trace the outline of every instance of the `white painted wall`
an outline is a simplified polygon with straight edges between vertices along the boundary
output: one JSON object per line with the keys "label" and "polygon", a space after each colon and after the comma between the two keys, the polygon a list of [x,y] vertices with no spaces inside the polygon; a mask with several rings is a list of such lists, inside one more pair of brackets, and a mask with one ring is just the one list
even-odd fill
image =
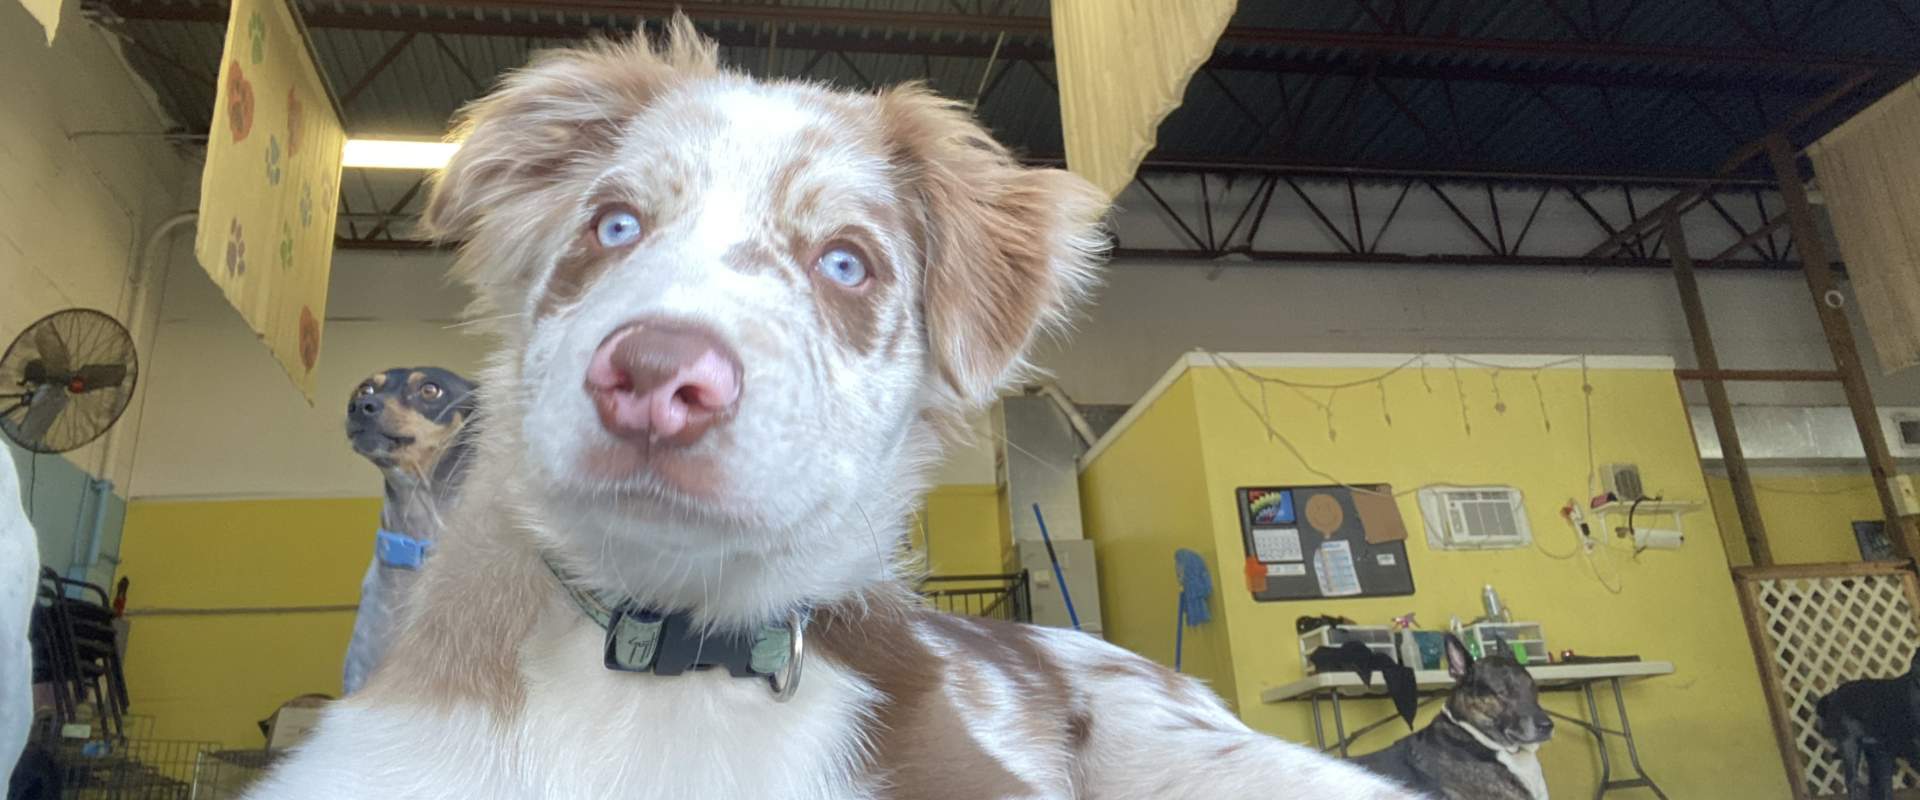
{"label": "white painted wall", "polygon": [[[1586,273],[1576,270],[1323,266],[1254,266],[1230,268],[1211,281],[1205,264],[1123,263],[1111,266],[1107,285],[1070,340],[1046,346],[1040,359],[1078,403],[1130,403],[1183,353],[1194,348],[1256,352],[1388,352],[1667,355],[1686,367],[1695,361],[1672,276],[1656,270]],[[1702,273],[1700,282],[1723,367],[1830,369],[1832,365],[1805,284],[1796,273]],[[1800,384],[1735,387],[1735,402],[1755,404],[1844,403],[1836,387]],[[1881,405],[1910,405],[1920,400],[1920,382],[1913,373],[1884,378],[1869,351],[1867,364]],[[1864,328],[1855,330],[1862,344],[1869,344]]]}
{"label": "white painted wall", "polygon": [[[1205,265],[1124,262],[1110,268],[1108,284],[1067,344],[1045,344],[1040,360],[1080,402],[1129,403],[1183,353],[1197,347],[1229,351],[1330,352],[1419,352],[1667,355],[1691,365],[1690,343],[1668,275],[1655,271],[1594,274],[1566,271],[1336,267],[1249,267],[1232,269],[1209,281]],[[345,447],[340,401],[364,375],[393,365],[436,364],[471,372],[483,356],[485,341],[450,325],[465,302],[464,291],[443,284],[444,255],[343,252],[336,258],[317,406],[307,407],[201,273],[176,269],[149,380],[157,398],[147,413],[132,490],[135,497],[282,496],[367,496],[378,492],[378,476]],[[1725,273],[1702,276],[1724,362],[1729,367],[1825,368],[1826,351],[1803,284],[1793,275]],[[1746,403],[1839,404],[1837,389],[1790,386],[1747,389],[1736,396]],[[948,483],[991,483],[992,451],[984,446],[954,454],[941,478]],[[1882,405],[1920,405],[1920,390],[1911,376],[1876,381]]]}
{"label": "white painted wall", "polygon": [[351,390],[370,373],[396,366],[441,365],[472,377],[485,354],[485,340],[456,324],[468,297],[463,289],[445,284],[445,255],[344,252],[335,256],[314,405],[308,404],[204,273],[198,269],[176,269],[168,280],[167,297],[149,380],[156,400],[148,409],[138,446],[139,458],[130,488],[133,498],[211,498],[372,496],[380,494],[379,473],[349,449],[344,433],[345,402]]}
{"label": "white painted wall", "polygon": [[[127,278],[148,229],[180,208],[181,193],[194,169],[160,137],[89,137],[87,131],[163,131],[166,126],[145,90],[124,66],[113,41],[78,16],[77,3],[69,3],[55,44],[46,44],[41,28],[20,4],[0,3],[0,142],[0,348],[39,317],[58,309],[77,306],[97,308],[127,323],[141,294],[130,290]],[[105,439],[66,455],[79,468],[123,484],[131,468],[131,450],[121,444],[112,464],[105,464]],[[144,357],[151,343],[150,330],[135,331],[136,345]],[[125,419],[112,434],[124,438],[132,436],[135,420]],[[157,303],[157,293],[147,293],[148,304]]]}
{"label": "white painted wall", "polygon": [[[1413,267],[1233,265],[1215,274],[1214,264],[1130,262],[1112,265],[1106,286],[1069,341],[1044,344],[1039,360],[1080,403],[1130,403],[1182,354],[1197,347],[1250,352],[1392,352],[1661,355],[1691,366],[1691,346],[1670,274],[1663,270],[1604,271]],[[175,271],[151,380],[158,399],[148,414],[133,491],[138,497],[363,496],[378,493],[377,475],[345,447],[339,401],[366,374],[385,367],[427,363],[472,372],[485,343],[449,326],[467,300],[463,290],[444,285],[445,253],[337,253],[320,374],[320,404],[308,408],[203,277],[193,270]],[[1828,368],[1827,350],[1798,273],[1706,273],[1701,278],[1723,363],[1727,367]],[[1471,235],[1430,195],[1408,197],[1383,246],[1408,251],[1461,247]],[[1568,198],[1545,202],[1528,237],[1553,253],[1576,254],[1593,244],[1593,227]],[[1259,244],[1265,249],[1307,249],[1330,236],[1295,197],[1280,195],[1274,201]],[[1177,234],[1157,208],[1129,194],[1116,225],[1129,247],[1166,247]],[[1734,396],[1743,403],[1839,404],[1844,401],[1832,387],[1800,385],[1744,387]],[[993,457],[983,434],[979,446],[955,451],[938,479],[946,483],[991,483]],[[1920,379],[1875,379],[1883,405],[1920,405]],[[1517,236],[1532,202],[1523,192],[1501,199],[1507,236]],[[1730,240],[1718,225],[1700,225],[1692,247],[1701,254],[1716,253]],[[1624,198],[1595,194],[1590,201],[1616,221],[1625,217]],[[1374,185],[1360,191],[1362,205],[1393,202],[1389,189]],[[1326,200],[1345,203],[1345,188],[1311,187]],[[1467,213],[1490,225],[1483,196]],[[1660,201],[1652,193],[1637,200],[1643,209]]]}
{"label": "white painted wall", "polygon": [[[162,132],[167,126],[146,91],[125,66],[113,41],[78,16],[78,3],[67,3],[57,40],[49,46],[36,22],[19,3],[0,2],[0,171],[0,348],[7,346],[27,326],[53,310],[85,306],[108,313],[133,329],[137,353],[143,360],[150,354],[159,293],[134,290],[128,280],[148,230],[179,209],[193,166],[158,136],[91,136],[88,131]],[[89,563],[91,580],[110,580],[124,512],[122,500],[134,458],[130,444],[138,430],[138,411],[149,384],[139,380],[129,410],[104,438],[62,456],[32,456],[0,446],[0,458],[16,457],[45,565],[72,575],[75,563]],[[113,481],[113,494],[97,495],[91,482],[98,476]],[[96,547],[101,560],[87,562]],[[101,523],[95,540],[95,510]]]}

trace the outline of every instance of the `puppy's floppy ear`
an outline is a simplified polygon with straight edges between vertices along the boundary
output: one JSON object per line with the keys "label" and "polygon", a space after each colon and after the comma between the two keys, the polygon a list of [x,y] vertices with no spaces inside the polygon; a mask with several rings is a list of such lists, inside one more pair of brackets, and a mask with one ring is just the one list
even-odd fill
{"label": "puppy's floppy ear", "polygon": [[895,163],[905,175],[907,193],[917,201],[924,268],[924,305],[931,349],[944,386],[961,408],[984,405],[1022,373],[1028,348],[1037,333],[1063,323],[1070,308],[1085,296],[1095,280],[1093,270],[1106,244],[1099,225],[1109,203],[1105,196],[1085,180],[1062,170],[1023,168],[973,120],[961,104],[937,97],[919,86],[910,86],[883,93],[878,102]]}
{"label": "puppy's floppy ear", "polygon": [[551,185],[571,166],[611,150],[622,125],[674,81],[717,74],[717,50],[714,42],[699,35],[685,15],[675,14],[665,41],[655,46],[641,33],[625,43],[598,42],[582,48],[541,53],[526,67],[509,75],[493,93],[465,108],[453,138],[463,144],[434,184],[423,219],[428,232],[442,240],[467,240],[488,214],[517,198]]}

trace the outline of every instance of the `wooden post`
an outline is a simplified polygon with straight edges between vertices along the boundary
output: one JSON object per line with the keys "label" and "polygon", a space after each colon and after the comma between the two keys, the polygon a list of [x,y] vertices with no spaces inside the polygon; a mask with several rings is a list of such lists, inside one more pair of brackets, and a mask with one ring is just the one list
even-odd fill
{"label": "wooden post", "polygon": [[1920,531],[1911,519],[1903,518],[1889,481],[1896,473],[1841,297],[1833,285],[1832,268],[1800,175],[1796,155],[1783,135],[1776,134],[1766,137],[1765,148],[1778,183],[1792,232],[1792,242],[1799,248],[1805,278],[1853,416],[1857,426],[1886,521],[1886,533],[1900,557],[1910,559],[1920,553]]}
{"label": "wooden post", "polygon": [[1696,359],[1721,451],[1733,492],[1736,507],[1753,566],[1768,566],[1773,564],[1770,546],[1738,435],[1724,381],[1719,378],[1720,368],[1682,224],[1676,214],[1669,213],[1664,221],[1664,240],[1668,248]]}

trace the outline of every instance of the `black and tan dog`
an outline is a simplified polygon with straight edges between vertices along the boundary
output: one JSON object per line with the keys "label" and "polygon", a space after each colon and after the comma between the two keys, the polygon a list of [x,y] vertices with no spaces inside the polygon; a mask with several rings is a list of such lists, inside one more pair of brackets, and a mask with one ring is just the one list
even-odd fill
{"label": "black and tan dog", "polygon": [[[1816,706],[1818,729],[1840,752],[1846,789],[1850,800],[1885,800],[1890,797],[1898,758],[1920,769],[1920,651],[1916,651],[1905,674],[1889,679],[1869,679],[1846,682],[1819,700]],[[1862,766],[1866,767],[1866,776],[1860,775]]]}
{"label": "black and tan dog", "polygon": [[1525,668],[1509,656],[1495,655],[1475,660],[1460,641],[1449,634],[1445,645],[1449,674],[1458,682],[1439,715],[1426,727],[1380,751],[1356,758],[1358,764],[1417,790],[1448,800],[1546,800],[1548,792],[1536,752],[1551,736],[1554,723],[1539,703],[1537,686]]}
{"label": "black and tan dog", "polygon": [[381,659],[391,638],[392,626],[421,565],[441,528],[441,513],[452,505],[466,459],[464,429],[472,416],[474,383],[450,371],[435,367],[394,368],[372,375],[354,388],[346,415],[346,433],[355,451],[379,467],[385,479],[385,497],[373,560],[363,580],[361,601],[347,655],[343,689],[349,694],[357,690]]}

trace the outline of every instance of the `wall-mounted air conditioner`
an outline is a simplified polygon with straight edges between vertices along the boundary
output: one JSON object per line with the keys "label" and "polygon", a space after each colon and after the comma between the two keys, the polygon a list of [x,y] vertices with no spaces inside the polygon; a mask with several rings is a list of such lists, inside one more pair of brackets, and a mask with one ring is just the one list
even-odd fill
{"label": "wall-mounted air conditioner", "polygon": [[1511,487],[1488,486],[1484,487],[1432,487],[1419,490],[1418,497],[1430,547],[1441,550],[1474,550],[1518,548],[1531,546],[1531,532],[1520,490]]}

